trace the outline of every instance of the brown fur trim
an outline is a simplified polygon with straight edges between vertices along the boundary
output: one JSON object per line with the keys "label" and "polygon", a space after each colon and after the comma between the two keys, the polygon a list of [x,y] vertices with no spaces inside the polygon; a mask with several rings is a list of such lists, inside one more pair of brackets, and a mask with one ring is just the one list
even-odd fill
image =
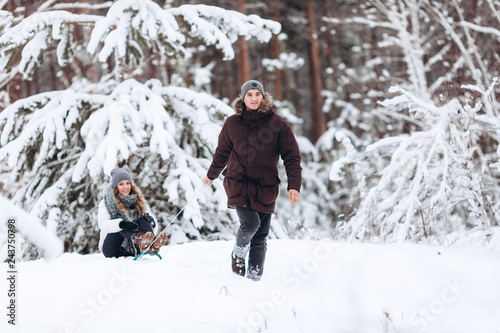
{"label": "brown fur trim", "polygon": [[[258,112],[268,113],[273,111],[272,104],[273,106],[273,101],[272,97],[270,93],[266,92],[261,106],[258,110]],[[232,106],[234,110],[237,115],[241,115],[243,112],[245,108],[242,97],[238,97],[233,101]]]}

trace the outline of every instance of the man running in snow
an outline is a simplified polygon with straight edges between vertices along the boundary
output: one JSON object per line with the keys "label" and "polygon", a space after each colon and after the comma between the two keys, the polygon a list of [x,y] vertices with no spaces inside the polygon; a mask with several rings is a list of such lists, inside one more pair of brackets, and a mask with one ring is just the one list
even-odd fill
{"label": "man running in snow", "polygon": [[270,223],[279,189],[280,180],[278,176],[277,164],[280,156],[283,159],[288,179],[288,193],[292,206],[300,200],[301,175],[300,154],[296,140],[289,124],[281,117],[275,114],[272,107],[272,96],[265,92],[262,84],[254,79],[242,84],[241,95],[232,103],[236,114],[227,118],[219,136],[218,146],[204,181],[209,187],[221,172],[225,176],[223,184],[228,198],[228,207],[235,208],[241,224],[236,236],[236,241],[232,255],[232,271],[245,277],[245,259],[248,253],[248,267],[246,274],[248,278],[258,281],[262,277],[266,251],[266,238],[269,232]]}

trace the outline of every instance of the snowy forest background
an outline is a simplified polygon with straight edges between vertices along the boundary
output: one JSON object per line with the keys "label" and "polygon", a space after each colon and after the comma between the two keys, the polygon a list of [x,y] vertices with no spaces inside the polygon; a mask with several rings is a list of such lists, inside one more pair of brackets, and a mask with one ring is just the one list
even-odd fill
{"label": "snowy forest background", "polygon": [[[241,83],[249,79],[259,79],[274,97],[276,111],[292,124],[302,153],[303,185],[300,204],[290,208],[286,193],[286,175],[281,167],[282,188],[272,225],[271,238],[329,238],[342,241],[403,242],[450,245],[487,243],[500,217],[499,97],[500,1],[492,0],[337,0],[203,1],[160,0],[76,1],[42,1],[0,0],[0,195],[8,199],[0,208],[6,217],[17,205],[44,223],[48,231],[63,240],[65,252],[94,253],[98,245],[97,204],[110,180],[109,171],[118,165],[127,168],[144,194],[152,213],[164,227],[201,187],[196,204],[190,204],[169,231],[172,244],[201,239],[232,239],[238,226],[236,214],[226,208],[226,198],[220,179],[211,187],[201,188],[225,117],[233,113],[230,103],[238,94]],[[41,256],[41,252],[27,240],[22,247],[24,260]],[[6,220],[0,226],[3,235]]]}

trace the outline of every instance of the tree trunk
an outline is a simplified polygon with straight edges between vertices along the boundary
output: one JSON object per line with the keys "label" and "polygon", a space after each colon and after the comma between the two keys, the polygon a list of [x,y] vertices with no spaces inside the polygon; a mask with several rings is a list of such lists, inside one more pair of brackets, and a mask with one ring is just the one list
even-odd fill
{"label": "tree trunk", "polygon": [[223,79],[225,91],[224,93],[229,100],[231,100],[233,99],[232,90],[232,86],[231,88],[229,73],[230,73],[229,62],[225,61],[223,61]]}
{"label": "tree trunk", "polygon": [[[240,83],[242,84],[247,81],[250,80],[249,59],[248,44],[244,37],[240,36],[238,39],[238,62],[240,79]],[[245,13],[245,0],[238,0],[237,7],[238,12]]]}
{"label": "tree trunk", "polygon": [[318,36],[316,30],[314,18],[314,14],[312,0],[307,0],[307,15],[309,24],[310,44],[309,52],[310,56],[309,66],[311,85],[311,92],[313,112],[313,140],[315,143],[326,130],[325,118],[322,109],[323,99],[321,95],[322,88],[321,75],[320,71],[321,69],[321,65],[319,59],[319,53]]}
{"label": "tree trunk", "polygon": [[[332,42],[331,33],[332,27],[331,23],[326,22],[328,23],[324,24],[326,25],[325,30],[323,34],[323,36],[325,43],[324,55],[326,59],[327,65],[328,67],[333,68],[334,68],[333,59]],[[329,2],[328,0],[324,0],[322,3],[322,10],[326,17],[333,17],[330,9]],[[333,90],[332,86],[326,88],[329,89]]]}
{"label": "tree trunk", "polygon": [[[275,99],[279,101],[283,101],[282,84],[282,75],[280,69],[276,68],[275,71]],[[274,58],[278,60],[281,52],[280,49],[280,44],[279,39],[277,34],[273,38],[273,42]],[[277,23],[281,21],[281,14],[280,12],[281,8],[280,4],[280,0],[274,0],[274,19]]]}

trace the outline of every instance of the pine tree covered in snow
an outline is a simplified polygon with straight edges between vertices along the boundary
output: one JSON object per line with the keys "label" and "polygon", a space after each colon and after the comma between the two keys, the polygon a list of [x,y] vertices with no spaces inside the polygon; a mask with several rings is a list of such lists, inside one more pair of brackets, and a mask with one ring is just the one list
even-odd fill
{"label": "pine tree covered in snow", "polygon": [[[201,5],[186,5],[176,8],[163,9],[152,1],[119,0],[113,3],[105,16],[74,14],[63,10],[39,12],[17,22],[4,12],[4,32],[0,38],[0,64],[5,76],[18,70],[28,79],[44,59],[44,52],[57,43],[58,65],[63,65],[74,57],[95,57],[110,74],[102,76],[100,82],[91,82],[84,77],[74,78],[70,88],[62,91],[50,91],[16,101],[0,113],[1,142],[0,159],[5,162],[1,179],[12,200],[49,225],[56,225],[57,234],[65,241],[65,251],[92,252],[97,249],[97,205],[108,182],[110,169],[126,164],[138,186],[142,189],[153,214],[165,226],[202,184],[224,117],[233,113],[231,107],[210,95],[190,86],[179,76],[169,84],[153,78],[143,83],[133,78],[145,60],[145,54],[153,53],[174,64],[192,56],[192,50],[186,46],[187,41],[196,39],[208,46],[213,45],[223,53],[227,60],[235,56],[231,45],[238,36],[255,37],[263,43],[280,30],[279,24],[253,15],[248,16],[221,8]],[[190,222],[182,232],[175,224],[169,231],[174,243],[209,235],[212,238],[224,238],[227,231],[235,231],[234,216],[225,210],[226,200],[222,185],[216,182],[212,193],[198,196],[200,204],[187,205],[182,217]],[[91,25],[92,31],[87,46],[72,38],[72,26]],[[36,250],[27,250],[25,257],[36,257]]]}

